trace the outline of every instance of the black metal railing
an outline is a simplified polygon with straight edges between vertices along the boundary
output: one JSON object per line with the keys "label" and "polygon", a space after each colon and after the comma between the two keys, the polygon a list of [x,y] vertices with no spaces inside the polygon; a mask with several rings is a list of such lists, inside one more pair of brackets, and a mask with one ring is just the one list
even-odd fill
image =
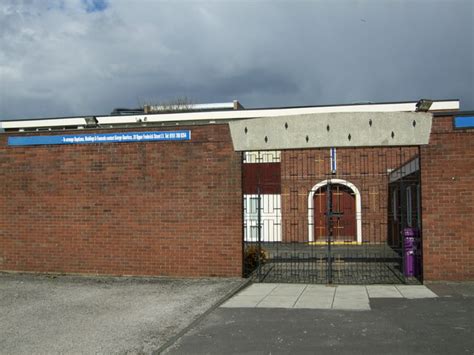
{"label": "black metal railing", "polygon": [[[254,194],[244,194],[244,254],[245,274],[259,282],[293,282],[335,284],[416,283],[422,279],[421,256],[421,193],[420,170],[417,147],[396,147],[392,148],[338,148],[337,170],[333,161],[332,150],[326,149],[293,150],[281,152],[279,189],[268,189],[272,177],[265,176],[265,187],[260,187],[257,177]],[[409,256],[404,248],[404,241],[407,233],[417,234],[411,247]]]}

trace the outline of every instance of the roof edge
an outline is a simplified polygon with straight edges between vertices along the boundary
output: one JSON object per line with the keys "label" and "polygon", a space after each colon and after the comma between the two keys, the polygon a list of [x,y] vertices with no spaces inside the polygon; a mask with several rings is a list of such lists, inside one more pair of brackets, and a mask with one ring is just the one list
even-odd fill
{"label": "roof edge", "polygon": [[[254,118],[287,116],[307,114],[329,113],[372,112],[415,112],[417,101],[408,102],[359,104],[348,104],[333,106],[314,106],[279,108],[245,109],[210,111],[204,111],[169,113],[158,113],[126,115],[105,115],[52,118],[17,120],[0,121],[0,129],[9,130],[28,130],[63,127],[71,129],[90,127],[91,117],[98,127],[102,126],[127,125],[139,124],[147,122],[151,123],[180,122],[199,121],[213,123],[217,121],[247,119]],[[459,100],[434,100],[429,112],[434,113],[438,111],[451,111],[459,109]]]}

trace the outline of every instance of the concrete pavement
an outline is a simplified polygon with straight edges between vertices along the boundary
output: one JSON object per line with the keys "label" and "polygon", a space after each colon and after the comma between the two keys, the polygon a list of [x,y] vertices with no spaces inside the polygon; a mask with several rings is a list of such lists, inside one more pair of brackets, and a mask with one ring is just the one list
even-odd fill
{"label": "concrete pavement", "polygon": [[409,285],[411,286],[402,285],[335,286],[296,284],[253,284],[240,292],[226,302],[220,307],[227,308],[294,308],[317,309],[354,310],[358,310],[362,311],[371,309],[369,299],[376,298],[404,298],[408,299],[431,298],[437,297],[437,295],[424,285]]}

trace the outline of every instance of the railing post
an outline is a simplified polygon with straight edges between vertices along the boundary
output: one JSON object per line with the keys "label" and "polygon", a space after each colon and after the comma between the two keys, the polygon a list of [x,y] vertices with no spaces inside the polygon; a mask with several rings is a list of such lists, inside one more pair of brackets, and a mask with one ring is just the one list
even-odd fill
{"label": "railing post", "polygon": [[261,191],[260,186],[257,186],[257,194],[258,198],[257,203],[257,237],[258,241],[257,254],[258,267],[257,271],[259,282],[261,282],[261,265],[261,213]]}
{"label": "railing post", "polygon": [[407,283],[407,279],[405,276],[405,243],[404,230],[407,226],[407,203],[405,187],[404,180],[405,179],[404,175],[404,171],[403,162],[404,162],[402,148],[400,148],[400,154],[399,161],[401,166],[400,169],[400,178],[398,184],[400,193],[399,210],[400,210],[399,221],[400,225],[399,232],[401,239],[401,257],[402,255],[401,264],[401,272],[402,278],[404,283]]}
{"label": "railing post", "polygon": [[327,265],[327,281],[330,285],[332,282],[332,257],[331,253],[332,233],[332,208],[333,210],[332,203],[332,191],[331,182],[332,181],[328,180],[326,197],[327,199],[326,217],[327,239],[327,256],[328,260]]}

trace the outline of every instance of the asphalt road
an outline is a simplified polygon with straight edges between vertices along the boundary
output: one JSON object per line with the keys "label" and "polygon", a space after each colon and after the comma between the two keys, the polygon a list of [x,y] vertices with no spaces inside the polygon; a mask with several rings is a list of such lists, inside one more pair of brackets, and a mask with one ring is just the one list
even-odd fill
{"label": "asphalt road", "polygon": [[370,300],[371,311],[314,310],[310,309],[236,308],[218,308],[166,350],[164,354],[474,354],[474,283],[459,293],[448,285],[439,284],[433,287],[441,297],[437,298],[417,299],[391,298]]}
{"label": "asphalt road", "polygon": [[239,279],[198,279],[134,278],[91,278],[66,276],[56,277],[25,275],[0,274],[0,354],[8,354],[105,353],[153,353],[211,307],[233,289],[243,282]]}

